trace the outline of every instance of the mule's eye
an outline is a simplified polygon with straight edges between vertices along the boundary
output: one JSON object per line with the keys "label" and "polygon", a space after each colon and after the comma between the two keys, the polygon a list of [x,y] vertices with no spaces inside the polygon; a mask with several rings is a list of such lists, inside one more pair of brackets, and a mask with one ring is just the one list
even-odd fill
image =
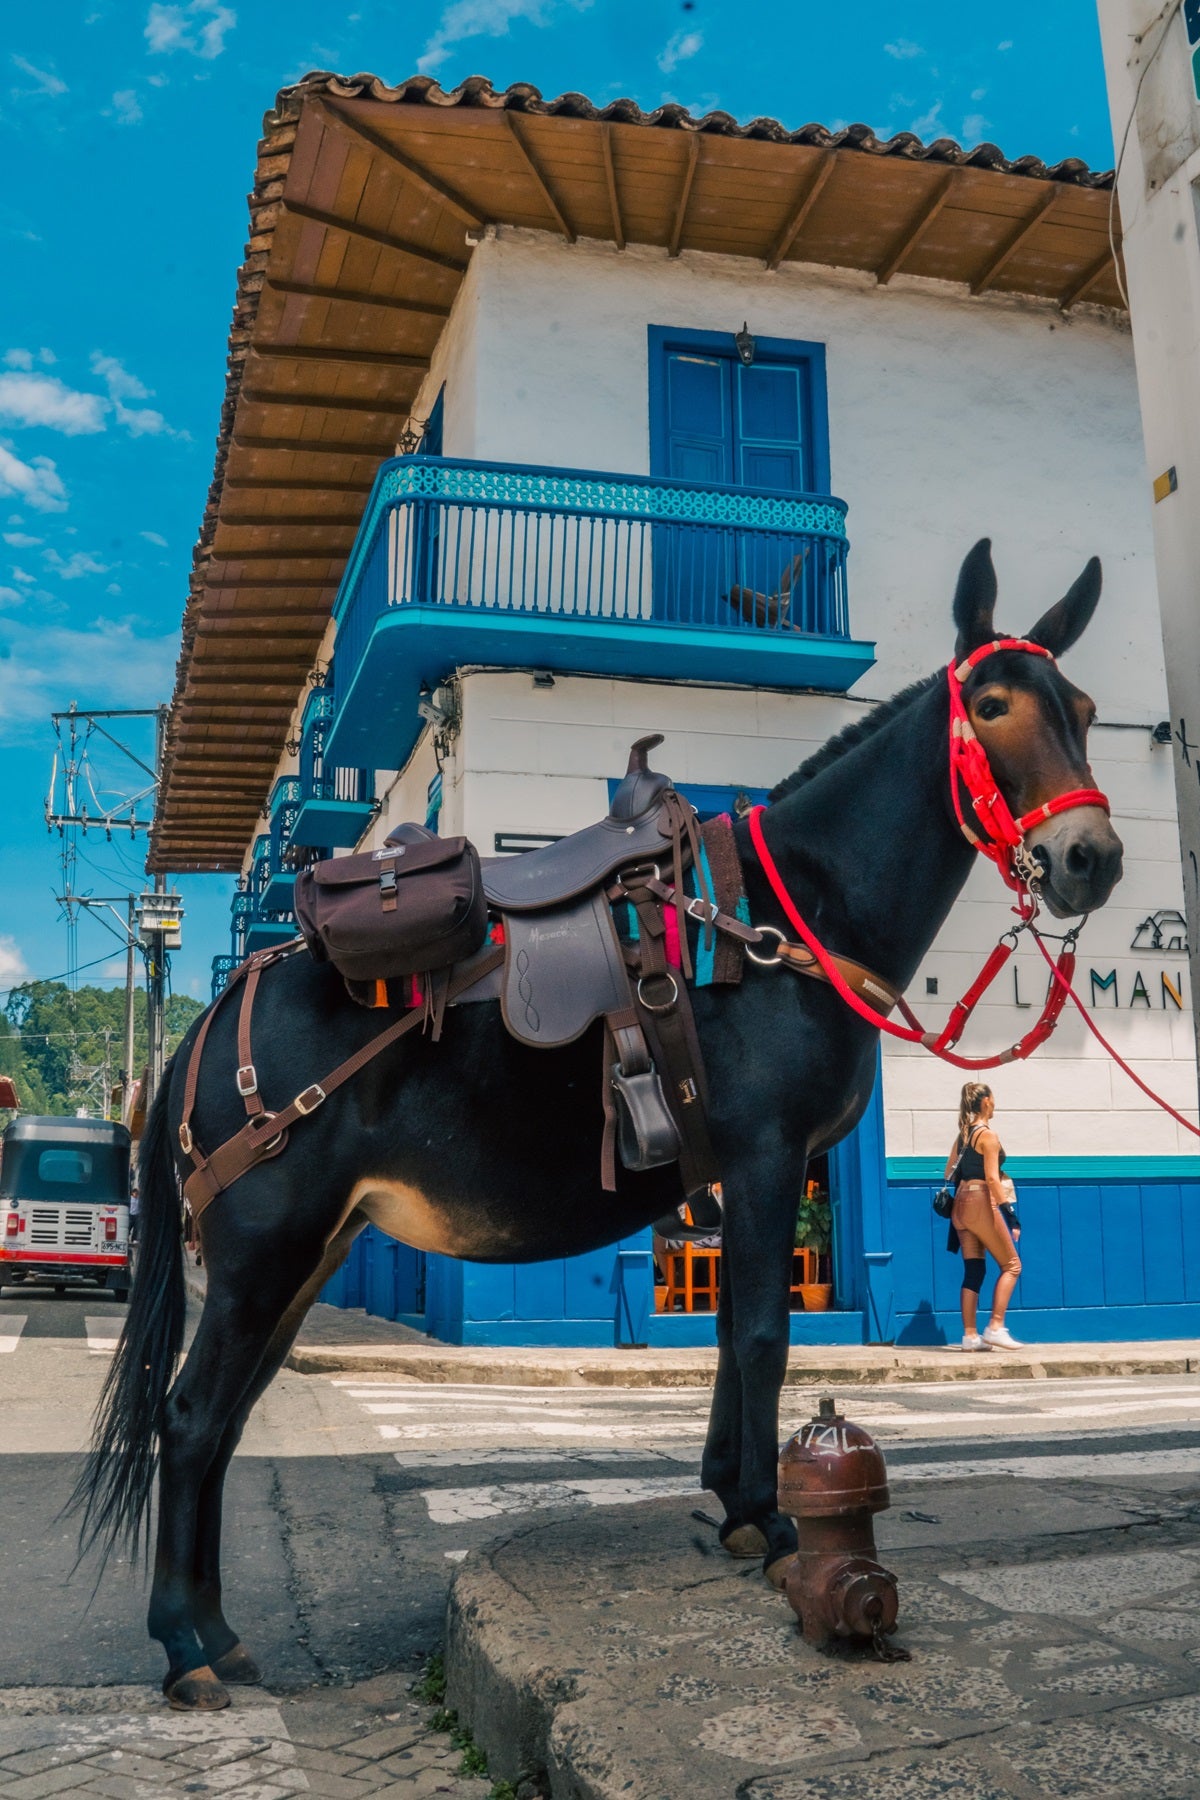
{"label": "mule's eye", "polygon": [[990,721],[1005,715],[1009,710],[1007,704],[1002,700],[996,697],[988,697],[979,702],[976,710],[980,718],[985,721]]}

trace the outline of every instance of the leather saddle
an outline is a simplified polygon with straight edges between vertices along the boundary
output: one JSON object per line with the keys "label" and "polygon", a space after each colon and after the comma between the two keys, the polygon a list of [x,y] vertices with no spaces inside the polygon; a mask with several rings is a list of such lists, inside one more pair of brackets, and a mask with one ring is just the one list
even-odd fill
{"label": "leather saddle", "polygon": [[[578,1039],[596,1020],[604,1021],[606,1142],[612,1137],[627,1169],[646,1169],[684,1158],[686,1185],[694,1168],[708,1181],[707,1152],[695,1150],[702,1127],[704,1085],[684,982],[664,966],[660,916],[635,878],[639,872],[657,881],[682,882],[686,821],[693,817],[668,777],[650,769],[647,755],[664,740],[657,733],[636,741],[606,818],[542,849],[483,864],[484,889],[490,909],[502,921],[505,958],[498,982],[505,1027],[519,1041],[537,1048],[556,1048]],[[641,978],[631,980],[630,955],[618,936],[608,891],[624,877],[642,898],[638,930],[647,935],[634,962]],[[491,982],[463,994],[459,1002],[496,997]],[[686,1042],[678,1017],[687,1008]],[[613,1185],[606,1160],[605,1185]]]}

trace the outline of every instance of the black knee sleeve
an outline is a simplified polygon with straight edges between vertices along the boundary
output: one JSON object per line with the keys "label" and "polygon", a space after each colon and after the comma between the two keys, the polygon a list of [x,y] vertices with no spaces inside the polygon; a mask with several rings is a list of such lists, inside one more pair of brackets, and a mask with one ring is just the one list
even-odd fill
{"label": "black knee sleeve", "polygon": [[981,1291],[986,1271],[986,1258],[963,1258],[963,1288],[977,1294]]}

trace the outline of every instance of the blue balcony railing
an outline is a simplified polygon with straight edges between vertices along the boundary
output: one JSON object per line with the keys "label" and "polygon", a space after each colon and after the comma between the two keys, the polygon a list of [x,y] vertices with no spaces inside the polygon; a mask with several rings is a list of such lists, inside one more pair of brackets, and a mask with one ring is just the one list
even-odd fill
{"label": "blue balcony railing", "polygon": [[241,959],[233,955],[217,955],[212,958],[211,989],[211,999],[215,1001],[224,990],[230,976],[239,963]]}
{"label": "blue balcony railing", "polygon": [[420,681],[435,685],[463,662],[730,684],[846,688],[872,663],[872,647],[850,640],[847,602],[845,504],[831,496],[791,494],[724,485],[407,456],[382,464],[336,599],[335,713],[324,754],[341,765],[396,766],[416,737],[415,698]]}
{"label": "blue balcony railing", "polygon": [[349,847],[357,843],[374,813],[374,773],[371,769],[338,767],[325,756],[325,744],[333,719],[334,697],[330,688],[315,689],[306,704],[302,722],[299,783],[300,801],[293,836],[295,843],[312,846]]}

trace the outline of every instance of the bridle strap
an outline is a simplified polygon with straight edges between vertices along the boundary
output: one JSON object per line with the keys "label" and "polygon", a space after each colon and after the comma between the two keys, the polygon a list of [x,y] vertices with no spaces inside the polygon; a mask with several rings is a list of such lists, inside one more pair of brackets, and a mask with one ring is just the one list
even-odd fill
{"label": "bridle strap", "polygon": [[[1047,648],[1027,639],[1001,638],[985,643],[960,662],[951,661],[947,669],[950,708],[949,773],[952,802],[959,828],[970,843],[994,863],[1008,885],[1018,891],[1028,883],[1014,867],[1014,852],[1020,852],[1026,832],[1061,812],[1084,806],[1111,811],[1107,797],[1097,788],[1081,788],[1058,795],[1017,819],[999,789],[984,748],[973,728],[963,696],[963,686],[980,662],[1001,651],[1019,651],[1056,661]],[[962,801],[962,789],[969,797],[975,823],[968,825]]]}

